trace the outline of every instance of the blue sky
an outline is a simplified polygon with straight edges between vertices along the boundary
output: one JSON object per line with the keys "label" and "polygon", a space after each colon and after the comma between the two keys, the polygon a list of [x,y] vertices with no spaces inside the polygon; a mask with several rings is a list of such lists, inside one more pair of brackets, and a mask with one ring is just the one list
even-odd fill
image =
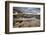
{"label": "blue sky", "polygon": [[40,8],[30,7],[13,7],[15,13],[16,11],[17,10],[24,13],[40,13]]}

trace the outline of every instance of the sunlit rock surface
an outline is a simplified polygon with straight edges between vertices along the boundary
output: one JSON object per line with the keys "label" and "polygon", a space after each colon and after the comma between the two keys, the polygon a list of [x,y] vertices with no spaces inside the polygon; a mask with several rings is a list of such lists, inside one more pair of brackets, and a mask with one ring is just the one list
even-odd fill
{"label": "sunlit rock surface", "polygon": [[15,23],[14,28],[17,27],[39,27],[40,25],[40,20],[35,18],[30,19],[32,20],[26,20]]}

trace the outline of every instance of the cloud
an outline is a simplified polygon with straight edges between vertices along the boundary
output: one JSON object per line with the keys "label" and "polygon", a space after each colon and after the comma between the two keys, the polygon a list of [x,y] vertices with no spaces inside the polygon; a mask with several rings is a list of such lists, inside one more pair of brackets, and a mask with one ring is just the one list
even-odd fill
{"label": "cloud", "polygon": [[31,7],[13,7],[13,9],[15,12],[18,11],[25,13],[40,13],[40,8],[37,8],[33,7],[35,8]]}

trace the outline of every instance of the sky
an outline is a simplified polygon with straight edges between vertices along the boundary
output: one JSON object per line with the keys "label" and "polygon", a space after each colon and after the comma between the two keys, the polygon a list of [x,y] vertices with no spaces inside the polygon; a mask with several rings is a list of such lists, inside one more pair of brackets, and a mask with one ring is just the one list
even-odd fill
{"label": "sky", "polygon": [[19,11],[25,13],[40,13],[40,8],[30,7],[13,7],[13,10],[14,12]]}

